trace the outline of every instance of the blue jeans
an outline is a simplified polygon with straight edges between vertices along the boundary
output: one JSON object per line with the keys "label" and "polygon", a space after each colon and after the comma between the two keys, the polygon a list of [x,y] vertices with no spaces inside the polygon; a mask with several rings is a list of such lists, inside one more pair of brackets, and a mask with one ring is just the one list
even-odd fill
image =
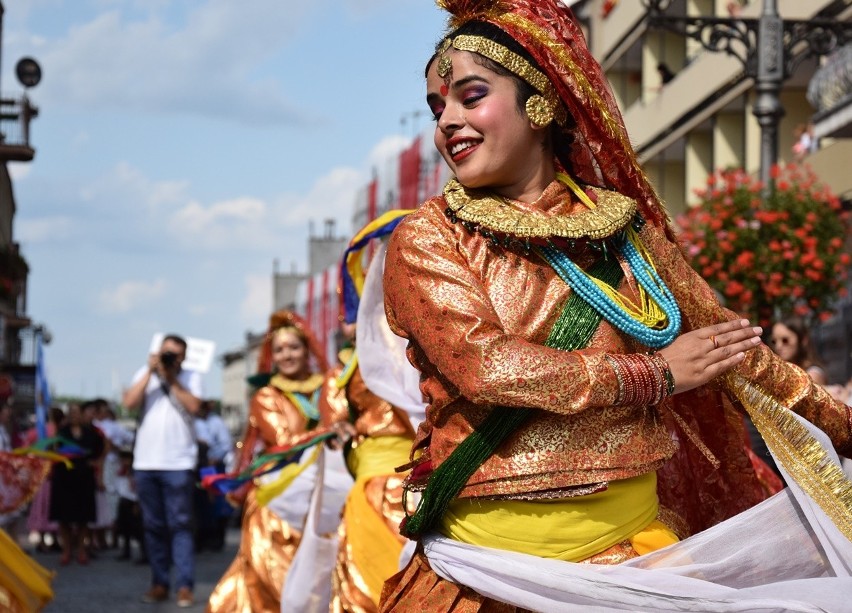
{"label": "blue jeans", "polygon": [[170,588],[170,567],[173,562],[177,572],[176,587],[194,587],[193,499],[195,472],[190,470],[160,471],[136,470],[135,475],[137,492],[141,509],[147,553],[152,572],[152,584]]}

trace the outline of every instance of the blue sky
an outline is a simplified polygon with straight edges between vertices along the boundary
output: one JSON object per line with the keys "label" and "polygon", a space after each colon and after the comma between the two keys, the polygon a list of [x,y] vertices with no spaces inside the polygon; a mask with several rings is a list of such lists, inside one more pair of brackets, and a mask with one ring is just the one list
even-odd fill
{"label": "blue sky", "polygon": [[[217,353],[239,347],[246,330],[262,330],[271,308],[272,260],[306,269],[308,220],[336,217],[340,231],[348,235],[355,192],[367,182],[373,163],[399,150],[416,133],[411,121],[402,126],[401,117],[425,109],[422,67],[443,28],[444,15],[428,0],[5,0],[1,82],[4,97],[23,93],[12,71],[19,57],[32,56],[42,65],[43,81],[28,94],[41,113],[32,125],[31,140],[38,153],[31,164],[10,164],[18,210],[13,231],[30,266],[28,314],[37,322],[46,324],[54,337],[45,354],[54,393],[114,397],[145,359],[149,341],[156,331],[172,331],[217,342]],[[205,378],[209,396],[221,393],[221,373],[217,367]]]}

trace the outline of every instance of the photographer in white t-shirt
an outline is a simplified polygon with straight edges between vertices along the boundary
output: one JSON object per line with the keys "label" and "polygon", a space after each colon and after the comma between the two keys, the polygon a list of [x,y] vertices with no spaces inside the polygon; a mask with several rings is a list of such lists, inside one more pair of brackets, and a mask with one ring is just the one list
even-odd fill
{"label": "photographer in white t-shirt", "polygon": [[141,410],[134,448],[133,469],[142,513],[146,547],[152,572],[152,587],[143,597],[143,602],[162,602],[169,598],[171,562],[176,567],[177,605],[185,608],[193,604],[194,571],[193,500],[197,454],[193,417],[199,410],[203,393],[200,374],[180,368],[186,356],[187,342],[179,336],[171,334],[164,337],[159,352],[149,356],[148,364],[137,372],[130,387],[124,394],[124,405],[131,410]]}

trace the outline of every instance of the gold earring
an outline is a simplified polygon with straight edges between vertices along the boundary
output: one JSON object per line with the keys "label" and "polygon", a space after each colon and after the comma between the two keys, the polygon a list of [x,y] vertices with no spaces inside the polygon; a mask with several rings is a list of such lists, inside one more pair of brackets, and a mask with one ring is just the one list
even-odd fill
{"label": "gold earring", "polygon": [[542,95],[535,94],[526,101],[525,108],[527,116],[534,126],[541,128],[548,126],[554,120],[554,110],[551,104],[548,103]]}

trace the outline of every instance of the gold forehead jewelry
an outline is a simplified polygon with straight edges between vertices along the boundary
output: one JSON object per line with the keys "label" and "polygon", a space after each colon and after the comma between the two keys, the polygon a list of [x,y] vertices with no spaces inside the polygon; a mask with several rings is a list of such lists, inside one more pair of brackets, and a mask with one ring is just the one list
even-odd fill
{"label": "gold forehead jewelry", "polygon": [[[448,76],[452,69],[451,61],[446,53],[451,46],[455,49],[479,54],[497,63],[519,77],[539,92],[541,101],[536,100],[531,104],[527,104],[528,117],[536,123],[536,119],[530,113],[530,106],[534,107],[533,113],[539,120],[543,120],[542,107],[546,106],[550,107],[551,119],[555,117],[558,124],[564,125],[567,119],[567,113],[547,76],[522,57],[509,49],[483,36],[465,35],[459,35],[452,39],[445,39],[439,50],[438,75],[444,78]],[[548,121],[535,125],[547,125]]]}
{"label": "gold forehead jewelry", "polygon": [[437,70],[439,76],[446,81],[450,78],[452,71],[452,60],[446,53],[451,46],[451,42],[449,39],[445,39],[442,44],[438,52],[439,58]]}
{"label": "gold forehead jewelry", "polygon": [[304,343],[305,341],[303,333],[297,326],[288,324],[282,326],[277,328],[270,333],[270,340],[286,334],[291,334],[295,336],[300,339]]}

